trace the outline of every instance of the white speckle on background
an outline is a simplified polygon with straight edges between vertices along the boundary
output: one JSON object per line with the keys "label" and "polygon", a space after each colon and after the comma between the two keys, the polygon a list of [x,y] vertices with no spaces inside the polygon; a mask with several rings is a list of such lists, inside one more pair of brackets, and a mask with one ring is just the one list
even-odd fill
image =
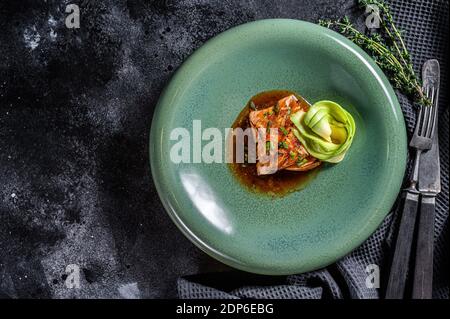
{"label": "white speckle on background", "polygon": [[39,45],[39,44],[41,37],[37,30],[35,26],[33,26],[33,27],[25,29],[23,36],[24,38],[26,48],[27,47],[31,49],[32,50],[36,49]]}
{"label": "white speckle on background", "polygon": [[55,19],[52,15],[50,15],[48,20],[48,24],[51,26],[53,26],[53,27],[57,25],[57,21]]}
{"label": "white speckle on background", "polygon": [[132,283],[123,285],[118,288],[119,293],[121,296],[122,297],[126,299],[140,299],[140,292],[138,288],[138,286],[136,282]]}
{"label": "white speckle on background", "polygon": [[55,41],[57,37],[57,32],[55,30],[51,29],[50,28],[50,32],[49,36],[50,34],[50,39],[53,41]]}
{"label": "white speckle on background", "polygon": [[16,198],[16,194],[14,193],[12,193],[11,196],[12,198]]}

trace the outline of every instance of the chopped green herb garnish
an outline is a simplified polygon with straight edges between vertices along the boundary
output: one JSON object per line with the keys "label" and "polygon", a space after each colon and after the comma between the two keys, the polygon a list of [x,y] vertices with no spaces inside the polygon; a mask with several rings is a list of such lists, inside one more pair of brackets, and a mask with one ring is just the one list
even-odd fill
{"label": "chopped green herb garnish", "polygon": [[292,151],[291,150],[289,154],[291,159],[294,159],[296,155],[296,153]]}
{"label": "chopped green herb garnish", "polygon": [[282,141],[280,142],[279,143],[279,148],[287,149],[288,147],[288,143],[286,141]]}
{"label": "chopped green herb garnish", "polygon": [[285,136],[286,134],[287,136],[288,132],[284,127],[280,127],[280,129]]}
{"label": "chopped green herb garnish", "polygon": [[273,110],[275,113],[276,114],[280,113],[279,112],[279,108],[278,103],[276,103],[273,108]]}
{"label": "chopped green herb garnish", "polygon": [[250,105],[249,105],[251,109],[256,110],[257,110],[255,103],[252,101],[250,101]]}
{"label": "chopped green herb garnish", "polygon": [[307,161],[307,159],[298,158],[297,162],[296,160],[296,165],[299,166],[300,166],[306,163]]}

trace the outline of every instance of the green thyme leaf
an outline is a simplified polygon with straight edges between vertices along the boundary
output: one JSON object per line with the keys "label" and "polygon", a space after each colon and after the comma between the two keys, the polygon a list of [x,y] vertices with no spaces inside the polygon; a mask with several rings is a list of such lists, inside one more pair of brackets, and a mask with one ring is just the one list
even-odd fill
{"label": "green thyme leaf", "polygon": [[403,93],[411,97],[418,102],[429,106],[431,103],[424,93],[419,80],[414,70],[411,57],[406,47],[403,37],[403,32],[396,25],[388,5],[383,0],[358,0],[359,6],[365,10],[369,5],[377,6],[379,10],[380,28],[379,32],[369,36],[356,29],[348,17],[333,21],[331,20],[320,20],[319,24],[328,28],[333,29],[341,33],[370,54],[374,59],[377,64],[386,74],[389,78],[393,86],[398,89]]}

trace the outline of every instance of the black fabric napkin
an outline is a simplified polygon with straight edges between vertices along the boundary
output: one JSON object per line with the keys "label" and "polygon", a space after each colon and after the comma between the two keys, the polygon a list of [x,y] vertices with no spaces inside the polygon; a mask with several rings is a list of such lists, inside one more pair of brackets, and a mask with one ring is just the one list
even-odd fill
{"label": "black fabric napkin", "polygon": [[[386,281],[393,241],[398,225],[399,208],[402,206],[400,197],[393,209],[377,230],[365,243],[333,265],[317,271],[303,274],[279,277],[259,276],[238,271],[225,273],[202,274],[178,278],[178,293],[180,298],[295,298],[308,299],[331,298],[378,298],[383,295]],[[448,80],[448,52],[449,4],[448,0],[431,0],[427,1],[413,0],[391,0],[389,2],[396,24],[405,31],[404,38],[411,53],[416,71],[420,74],[421,66],[428,59],[437,58],[441,65],[441,82],[439,120],[439,131],[441,166],[442,191],[437,198],[436,209],[433,298],[449,298],[449,245],[448,226],[449,204],[449,119],[447,86]],[[416,118],[415,108],[407,98],[398,93],[399,100],[406,121],[409,137],[411,137]],[[381,289],[368,288],[366,284],[367,275],[366,267],[371,264],[377,264],[381,270]],[[407,172],[405,179],[409,176],[411,162]]]}

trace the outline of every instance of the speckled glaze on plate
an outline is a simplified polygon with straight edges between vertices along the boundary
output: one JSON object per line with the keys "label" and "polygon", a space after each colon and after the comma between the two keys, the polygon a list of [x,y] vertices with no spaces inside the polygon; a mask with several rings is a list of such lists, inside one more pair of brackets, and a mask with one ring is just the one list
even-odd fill
{"label": "speckled glaze on plate", "polygon": [[[375,231],[392,206],[398,194],[405,168],[407,147],[404,120],[394,92],[387,79],[367,54],[339,34],[313,24],[297,20],[275,19],[254,22],[235,27],[213,38],[194,53],[178,70],[160,98],[153,119],[150,138],[150,157],[152,173],[160,198],[170,216],[185,235],[205,252],[226,264],[250,272],[275,275],[300,273],[320,268],[334,262],[356,248]],[[173,164],[168,155],[174,142],[169,139],[171,129],[184,126],[192,133],[192,120],[202,119],[202,128],[216,127],[222,130],[230,126],[249,98],[257,93],[273,89],[285,89],[297,92],[311,102],[325,99],[334,100],[346,108],[355,118],[357,130],[353,144],[343,162],[323,168],[315,179],[303,190],[275,199],[248,192],[232,175],[226,164]]]}

